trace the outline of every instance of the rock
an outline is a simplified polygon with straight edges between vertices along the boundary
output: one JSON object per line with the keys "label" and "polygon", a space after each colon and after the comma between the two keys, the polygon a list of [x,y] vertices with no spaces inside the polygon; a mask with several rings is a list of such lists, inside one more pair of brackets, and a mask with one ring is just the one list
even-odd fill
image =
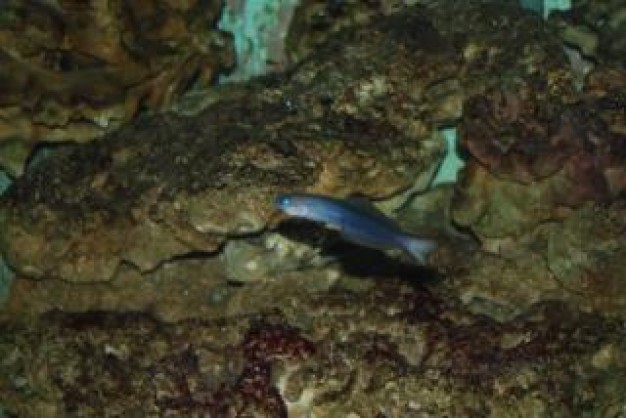
{"label": "rock", "polygon": [[159,111],[166,109],[192,88],[205,88],[212,84],[215,77],[234,65],[234,53],[229,37],[215,28],[222,8],[220,1],[174,3],[161,0],[142,0],[133,2],[93,0],[78,5],[71,0],[35,2],[7,2],[3,4],[0,28],[0,85],[3,93],[0,99],[0,165],[16,176],[21,175],[30,152],[39,143],[86,142],[112,131],[135,117],[143,110]]}
{"label": "rock", "polygon": [[[624,124],[619,73],[593,72],[581,102],[572,105],[574,92],[565,55],[559,55],[557,45],[531,17],[522,15],[527,28],[522,39],[443,22],[440,12],[426,8],[393,15],[370,26],[337,33],[311,58],[291,73],[223,89],[213,96],[208,107],[198,116],[157,115],[140,120],[105,138],[74,150],[63,150],[14,185],[0,205],[6,257],[22,276],[59,279],[79,283],[116,280],[121,265],[129,265],[145,274],[187,254],[216,255],[228,239],[229,255],[234,249],[263,250],[235,237],[247,237],[279,223],[271,204],[274,194],[286,190],[318,192],[341,196],[358,192],[380,200],[393,197],[403,190],[423,191],[442,154],[441,144],[431,134],[434,127],[459,116],[460,107],[449,103],[464,101],[461,129],[462,144],[471,157],[460,184],[442,207],[424,218],[420,207],[402,219],[411,228],[439,224],[434,234],[448,236],[454,229],[446,217],[475,235],[485,251],[495,256],[503,252],[527,257],[534,244],[531,232],[544,222],[566,220],[585,201],[608,202],[624,191],[623,157],[619,153]],[[454,238],[434,256],[433,263],[444,271],[466,271],[475,260],[477,272],[486,271],[472,255],[477,249],[470,243],[456,246]],[[227,257],[231,277],[249,281],[242,272],[239,257]],[[487,5],[465,10],[469,22],[494,11]],[[534,291],[526,297],[511,297],[527,307],[543,298]],[[464,290],[462,300],[488,299],[484,292]],[[525,55],[510,54],[517,42],[526,42]],[[520,80],[505,88],[495,87],[504,79]],[[452,42],[463,30],[467,32],[461,43]],[[390,206],[401,208],[404,195]],[[501,23],[513,18],[498,14]],[[274,265],[259,258],[257,265]],[[475,83],[480,71],[484,84]],[[267,271],[282,271],[278,264]],[[520,295],[518,288],[512,288],[511,295]],[[499,295],[494,305],[504,306]],[[484,61],[486,51],[492,51],[489,60]]]}
{"label": "rock", "polygon": [[139,311],[148,312],[164,321],[171,322],[191,317],[218,317],[222,315],[234,291],[226,284],[224,268],[217,259],[201,260],[188,259],[165,264],[153,272],[142,274],[130,266],[123,266],[119,268],[114,280],[104,283],[92,283],[88,286],[72,283],[57,279],[37,280],[21,277],[14,281],[9,301],[3,308],[2,312],[5,318],[10,317],[33,318],[50,311],[86,312],[95,311]]}
{"label": "rock", "polygon": [[615,79],[606,77],[603,82],[593,81],[593,92],[576,104],[547,101],[528,91],[481,95],[468,100],[461,128],[462,142],[471,157],[451,204],[453,222],[471,231],[489,256],[479,255],[467,266],[466,273],[451,283],[471,309],[502,320],[517,315],[543,299],[559,299],[587,309],[610,314],[623,314],[626,287],[621,279],[626,273],[623,257],[626,215],[623,204],[625,155],[622,151],[626,138],[623,132],[623,117],[625,105],[620,87],[609,84]]}
{"label": "rock", "polygon": [[221,255],[228,279],[235,282],[247,283],[261,281],[275,280],[281,276],[290,272],[307,269],[323,269],[331,260],[320,255],[320,250],[309,245],[290,240],[277,233],[270,233],[253,240],[231,240],[227,242]]}
{"label": "rock", "polygon": [[569,44],[577,48],[583,53],[594,58],[601,66],[624,67],[626,52],[626,43],[624,35],[626,31],[626,7],[621,0],[611,0],[600,2],[582,0],[573,3],[572,7],[568,12],[551,15],[551,23],[558,28],[562,39]]}
{"label": "rock", "polygon": [[81,416],[151,411],[158,415],[225,416],[230,411],[259,416],[370,416],[373,407],[405,416],[420,414],[448,416],[464,412],[506,415],[520,408],[536,413],[566,413],[573,410],[603,411],[624,403],[623,359],[626,353],[624,321],[578,312],[555,302],[541,305],[513,321],[500,323],[483,316],[470,314],[446,297],[438,296],[422,288],[390,278],[360,293],[337,288],[318,294],[302,292],[284,300],[280,312],[242,315],[220,320],[186,319],[167,325],[144,313],[85,312],[72,314],[56,312],[25,323],[0,323],[3,339],[0,349],[4,409],[19,416],[65,416],[69,410]]}
{"label": "rock", "polygon": [[[424,51],[420,43],[389,45],[389,40],[402,40],[402,31],[388,32],[384,24],[378,31],[368,30],[370,37],[353,39],[339,55],[333,43],[313,61],[290,76],[227,89],[222,99],[194,117],[165,114],[142,119],[100,140],[52,156],[15,183],[3,197],[0,207],[4,249],[7,261],[22,275],[40,278],[55,278],[73,282],[93,282],[113,280],[120,265],[128,262],[142,272],[151,271],[166,261],[193,252],[215,253],[228,237],[253,234],[277,222],[272,202],[278,191],[308,191],[343,196],[356,192],[380,199],[411,187],[420,174],[433,172],[443,153],[442,144],[431,141],[432,120],[416,118],[412,110],[421,105],[421,87],[442,76],[434,71],[437,66],[450,67],[446,51]],[[346,65],[367,59],[371,62],[366,71],[359,65]],[[413,97],[405,95],[406,82],[416,88]],[[322,66],[325,76],[321,81],[312,77]],[[408,28],[413,19],[424,19],[420,15],[401,22]],[[379,113],[380,103],[389,103],[385,114]]]}

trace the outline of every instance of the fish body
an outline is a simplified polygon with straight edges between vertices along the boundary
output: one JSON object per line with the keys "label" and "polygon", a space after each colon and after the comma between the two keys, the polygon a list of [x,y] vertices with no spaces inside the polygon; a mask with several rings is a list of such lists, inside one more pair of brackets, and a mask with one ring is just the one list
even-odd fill
{"label": "fish body", "polygon": [[338,230],[344,239],[359,245],[382,250],[395,249],[401,249],[417,262],[424,264],[427,256],[436,246],[434,241],[414,236],[405,232],[392,220],[386,216],[365,199],[357,198],[340,199],[321,195],[293,193],[295,194],[281,194],[276,198],[276,207],[288,215],[306,219],[325,224],[327,227]]}

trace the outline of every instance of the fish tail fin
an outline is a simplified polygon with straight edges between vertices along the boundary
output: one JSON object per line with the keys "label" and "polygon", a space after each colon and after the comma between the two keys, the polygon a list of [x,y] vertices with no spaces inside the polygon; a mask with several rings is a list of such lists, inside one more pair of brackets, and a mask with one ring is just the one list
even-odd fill
{"label": "fish tail fin", "polygon": [[414,236],[410,235],[403,235],[401,241],[401,245],[403,250],[413,259],[421,264],[426,264],[426,259],[429,253],[435,249],[437,245],[435,241]]}

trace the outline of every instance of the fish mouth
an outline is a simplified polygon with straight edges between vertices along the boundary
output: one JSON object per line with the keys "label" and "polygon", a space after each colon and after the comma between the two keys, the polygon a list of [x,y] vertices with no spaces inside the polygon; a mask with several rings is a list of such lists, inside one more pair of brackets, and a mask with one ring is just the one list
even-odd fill
{"label": "fish mouth", "polygon": [[274,207],[284,212],[288,212],[288,209],[291,205],[291,197],[287,194],[278,194],[274,200]]}

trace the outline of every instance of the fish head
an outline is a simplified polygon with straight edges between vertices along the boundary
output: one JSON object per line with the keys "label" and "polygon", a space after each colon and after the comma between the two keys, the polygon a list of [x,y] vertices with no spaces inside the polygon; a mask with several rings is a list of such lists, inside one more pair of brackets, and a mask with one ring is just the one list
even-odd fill
{"label": "fish head", "polygon": [[296,217],[307,217],[310,209],[308,205],[304,202],[302,198],[296,195],[286,194],[281,194],[276,197],[275,204],[276,208],[288,215]]}

